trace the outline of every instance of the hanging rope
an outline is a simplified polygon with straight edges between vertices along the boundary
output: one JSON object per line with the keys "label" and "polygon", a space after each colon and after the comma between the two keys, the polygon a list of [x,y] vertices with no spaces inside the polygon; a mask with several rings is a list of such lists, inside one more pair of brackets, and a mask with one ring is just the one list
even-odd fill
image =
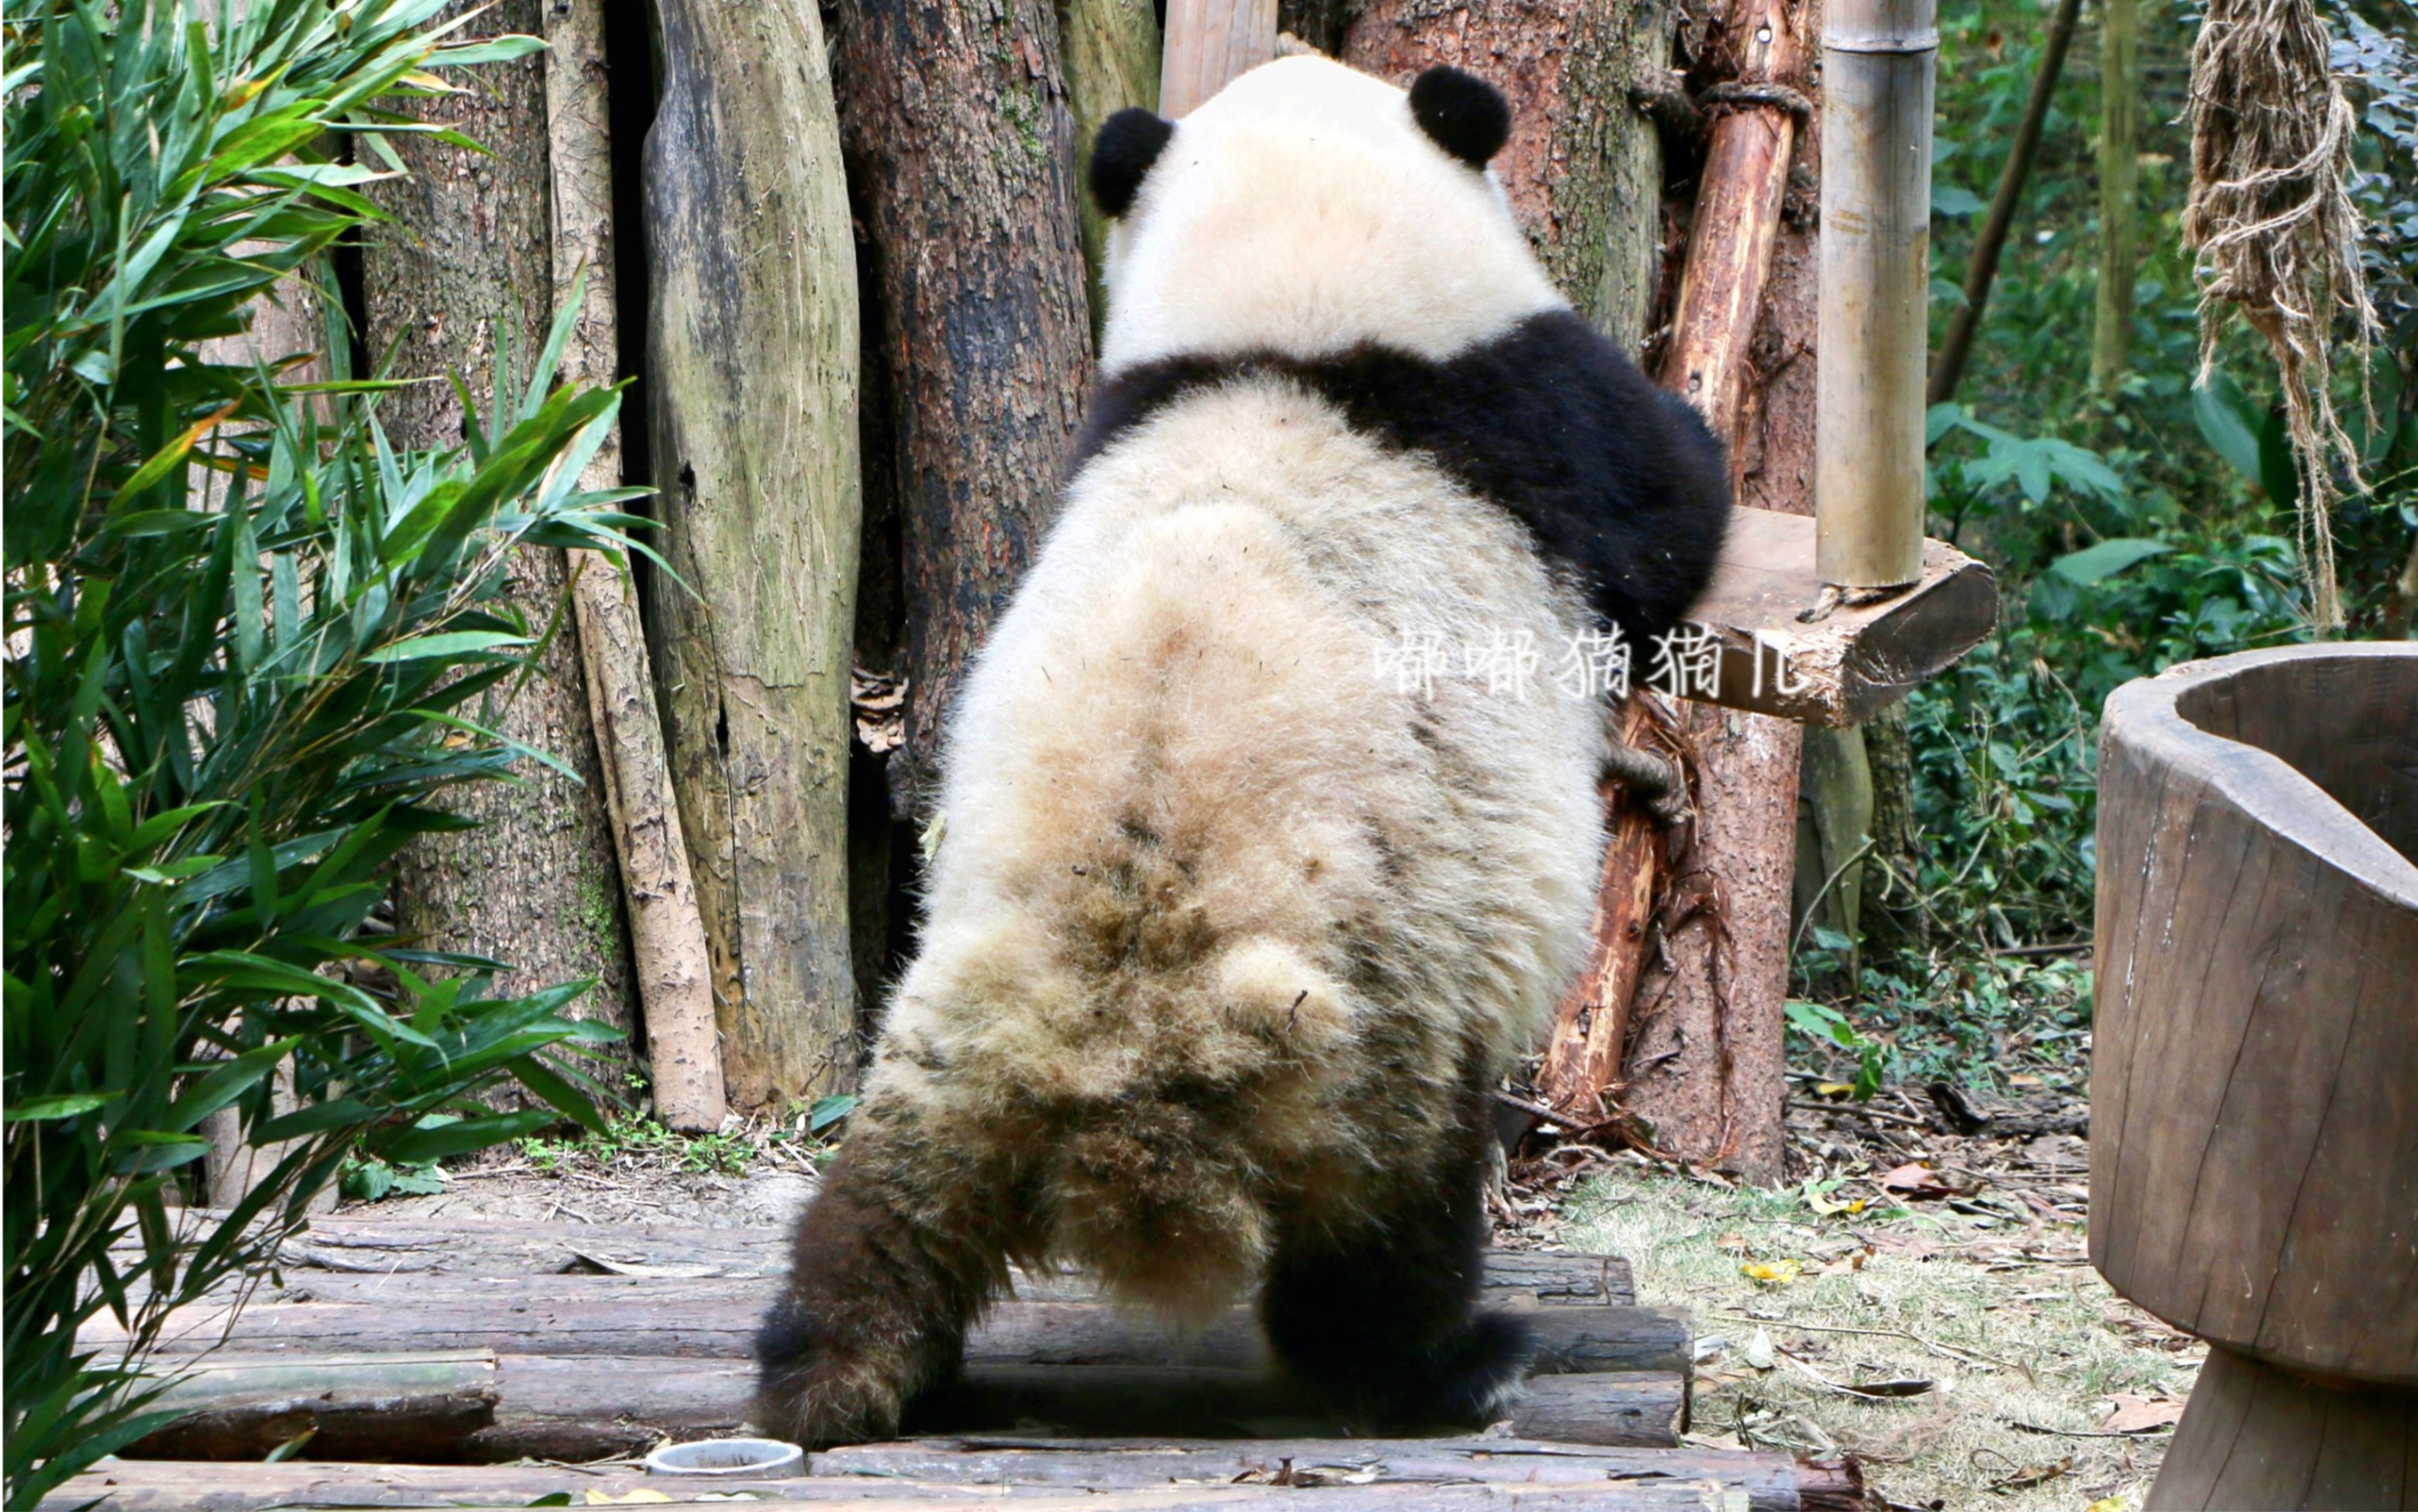
{"label": "hanging rope", "polygon": [[2364,370],[2377,323],[2358,258],[2360,221],[2347,187],[2356,116],[2329,67],[2329,39],[2310,0],[2211,0],[2193,51],[2190,115],[2193,131],[2193,180],[2182,225],[2200,287],[2200,382],[2208,381],[2228,308],[2235,310],[2265,339],[2281,380],[2289,439],[2298,462],[2300,542],[2317,624],[2328,632],[2342,625],[2330,514],[2338,495],[2328,451],[2340,458],[2355,488],[2360,483],[2357,450],[2340,423],[2331,392],[2333,328],[2338,316],[2349,316]]}

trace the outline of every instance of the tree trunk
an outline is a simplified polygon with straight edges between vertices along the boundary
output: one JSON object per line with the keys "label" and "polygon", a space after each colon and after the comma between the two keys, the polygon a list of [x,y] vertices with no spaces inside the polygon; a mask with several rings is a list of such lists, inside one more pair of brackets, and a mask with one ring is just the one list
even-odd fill
{"label": "tree trunk", "polygon": [[[456,445],[483,416],[467,416],[446,373],[460,373],[483,409],[506,342],[516,383],[527,384],[554,308],[550,176],[542,58],[535,56],[479,69],[461,92],[417,103],[418,115],[459,130],[487,149],[482,155],[418,135],[390,138],[412,173],[372,191],[397,221],[363,250],[368,345],[374,352],[394,347],[393,375],[429,379],[384,396],[377,412],[398,446]],[[533,762],[522,763],[518,784],[481,784],[456,789],[449,804],[481,828],[426,838],[404,852],[396,877],[400,930],[436,947],[491,956],[509,964],[497,988],[511,994],[586,977],[598,983],[571,1011],[630,1031],[636,1019],[617,868],[576,639],[564,623],[539,654],[536,675],[492,717],[505,737],[554,755],[578,774],[575,782]],[[514,554],[513,600],[538,634],[552,620],[567,579],[561,552],[528,548]],[[538,32],[543,21],[540,0],[507,0],[483,10],[458,37]],[[625,1043],[608,1055],[625,1067],[634,1054]]]}
{"label": "tree trunk", "polygon": [[[651,668],[630,571],[600,552],[572,552],[574,606],[589,706],[631,934],[637,993],[642,1003],[654,1111],[664,1124],[691,1134],[716,1130],[727,1114],[705,933],[669,771]],[[603,0],[558,0],[547,8],[545,85],[552,177],[554,283],[560,299],[582,288],[582,310],[563,356],[565,380],[607,386],[617,378],[619,326],[615,275],[607,56]],[[618,425],[582,474],[583,488],[607,490],[622,483],[622,451]],[[629,87],[642,86],[635,69],[625,76]]]}
{"label": "tree trunk", "polygon": [[897,499],[908,635],[906,745],[892,756],[893,794],[911,808],[929,781],[943,721],[965,664],[1036,549],[1049,518],[1092,364],[1071,119],[1053,13],[1045,0],[1011,0],[980,8],[962,0],[840,0],[835,8],[833,62],[849,174],[878,270],[878,336],[868,344],[882,355],[890,455],[868,460],[887,475],[871,485]]}
{"label": "tree trunk", "polygon": [[[1158,100],[1161,40],[1157,19],[1150,0],[1057,0],[1056,12],[1063,47],[1068,102],[1075,128],[1075,162],[1079,170],[1087,163],[1100,124],[1119,110],[1130,107],[1155,109]],[[1094,345],[1106,316],[1106,292],[1102,278],[1109,221],[1084,194],[1079,197],[1083,246],[1088,270],[1086,285]]]}
{"label": "tree trunk", "polygon": [[648,345],[653,468],[660,485],[665,555],[685,584],[658,576],[653,607],[673,771],[709,942],[727,1098],[741,1110],[779,1109],[785,1100],[852,1087],[857,1061],[848,911],[847,791],[849,678],[862,508],[856,401],[860,339],[854,259],[823,40],[817,8],[721,0],[662,0],[664,93],[646,146],[646,221],[653,282]]}
{"label": "tree trunk", "polygon": [[2139,84],[2135,63],[2139,0],[2102,0],[2100,140],[2098,149],[2100,226],[2091,375],[2094,391],[2112,396],[2127,367],[2133,322],[2137,205]]}
{"label": "tree trunk", "polygon": [[1635,351],[1654,282],[1660,198],[1661,155],[1658,132],[1630,103],[1632,92],[1658,83],[1668,59],[1671,12],[1665,0],[1603,5],[1554,0],[1531,5],[1504,0],[1370,0],[1348,30],[1342,55],[1353,66],[1404,85],[1425,68],[1443,63],[1464,68],[1502,88],[1513,107],[1510,138],[1492,164],[1550,276],[1579,311],[1630,351]]}
{"label": "tree trunk", "polygon": [[[1766,1184],[1780,1175],[1784,1072],[1783,1037],[1800,733],[1793,723],[1706,705],[1689,705],[1683,720],[1695,754],[1697,817],[1688,853],[1678,862],[1660,926],[1670,969],[1644,984],[1637,998],[1624,1105],[1648,1121],[1660,1149]],[[1739,502],[1803,513],[1811,511],[1817,257],[1814,225],[1787,201],[1793,151],[1802,173],[1818,161],[1814,132],[1779,106],[1754,106],[1722,115],[1714,125],[1662,382],[1691,400],[1728,444]],[[1724,29],[1746,84],[1773,84],[1802,91],[1816,7],[1791,11],[1781,0],[1737,0]]]}

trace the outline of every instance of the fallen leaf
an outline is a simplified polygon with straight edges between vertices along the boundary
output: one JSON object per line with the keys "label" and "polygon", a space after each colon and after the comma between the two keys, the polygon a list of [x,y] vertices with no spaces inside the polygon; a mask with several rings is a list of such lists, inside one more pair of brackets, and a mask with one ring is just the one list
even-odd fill
{"label": "fallen leaf", "polygon": [[2095,1501],[2089,1505],[2085,1512],[2125,1512],[2126,1504],[2125,1499],[2120,1495],[2112,1495]]}
{"label": "fallen leaf", "polygon": [[1801,1262],[1792,1259],[1785,1259],[1775,1261],[1764,1262],[1750,1262],[1740,1265],[1741,1274],[1759,1283],[1777,1285],[1784,1285],[1798,1278],[1803,1269]]}
{"label": "fallen leaf", "polygon": [[2065,1474],[2073,1467],[2073,1456],[2068,1456],[2052,1463],[2025,1467],[2005,1477],[1991,1483],[1990,1489],[1995,1491],[2024,1489],[2042,1485]]}
{"label": "fallen leaf", "polygon": [[2185,1404],[2180,1400],[2118,1395],[2111,1397],[2112,1411],[2100,1426],[2103,1431],[2118,1433],[2142,1433],[2170,1427],[2181,1419]]}
{"label": "fallen leaf", "polygon": [[1879,1184],[1884,1190],[1900,1197],[1915,1200],[1936,1199],[1957,1195],[1960,1189],[1949,1184],[1931,1167],[1921,1162],[1909,1162],[1890,1171],[1882,1177]]}

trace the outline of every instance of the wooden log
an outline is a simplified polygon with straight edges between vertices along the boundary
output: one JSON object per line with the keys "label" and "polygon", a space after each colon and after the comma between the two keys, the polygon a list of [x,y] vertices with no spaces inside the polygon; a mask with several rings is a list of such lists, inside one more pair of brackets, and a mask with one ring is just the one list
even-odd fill
{"label": "wooden log", "polygon": [[1751,1512],[1794,1512],[1800,1506],[1798,1466],[1787,1455],[1584,1445],[1514,1438],[1357,1440],[1131,1441],[991,1437],[930,1439],[845,1447],[813,1455],[809,1474],[818,1477],[878,1475],[926,1482],[1000,1487],[1096,1487],[1181,1481],[1212,1484],[1292,1472],[1296,1480],[1373,1477],[1374,1483],[1500,1483],[1564,1485],[1706,1479],[1742,1496]]}
{"label": "wooden log", "polygon": [[[710,957],[669,769],[651,664],[629,568],[596,551],[574,551],[569,558],[573,604],[606,811],[615,845],[655,1114],[668,1127],[693,1134],[715,1130],[727,1113],[710,978]],[[582,305],[562,359],[565,381],[605,387],[619,376],[619,327],[604,0],[560,0],[545,7],[544,89],[552,198],[553,283],[561,299],[581,288]],[[618,423],[581,473],[583,489],[606,490],[622,486],[623,454]]]}
{"label": "wooden log", "polygon": [[1893,588],[1918,581],[1922,566],[1926,493],[1924,371],[1929,301],[1928,265],[1936,0],[1830,0],[1824,19],[1819,346],[1832,378],[1819,389],[1815,482],[1819,573],[1826,583],[1859,588]]}
{"label": "wooden log", "polygon": [[2219,1347],[2211,1350],[2144,1506],[2146,1512],[2200,1512],[2204,1509],[2254,1507],[2280,1512],[2327,1512],[2339,1508],[2418,1509],[2418,1391],[2349,1391],[2319,1383]]}
{"label": "wooden log", "polygon": [[646,145],[646,222],[653,279],[647,344],[652,444],[665,554],[685,584],[659,574],[653,598],[674,775],[710,948],[727,1098],[740,1110],[779,1110],[790,1098],[846,1090],[855,1082],[857,1006],[848,929],[847,817],[849,680],[862,507],[856,401],[860,342],[856,267],[823,34],[817,8],[709,0],[661,0],[663,97]]}
{"label": "wooden log", "polygon": [[1166,35],[1159,88],[1160,113],[1171,119],[1180,118],[1217,93],[1231,79],[1277,56],[1278,0],[1167,0]]}
{"label": "wooden log", "polygon": [[205,1362],[195,1372],[171,1384],[155,1402],[159,1408],[191,1408],[191,1414],[145,1439],[130,1454],[183,1459],[255,1459],[300,1440],[316,1456],[337,1459],[439,1456],[492,1420],[500,1397],[496,1358],[485,1351],[436,1351],[290,1358],[238,1355]]}
{"label": "wooden log", "polygon": [[895,502],[907,641],[905,744],[889,760],[894,808],[910,810],[933,775],[941,730],[967,662],[1032,558],[1048,524],[1092,366],[1072,122],[1059,60],[1056,16],[1048,0],[841,0],[834,6],[833,69],[868,270],[868,390],[886,397],[867,427],[887,444],[868,460],[869,488]]}
{"label": "wooden log", "polygon": [[[419,1393],[397,1388],[392,1354],[268,1355],[229,1351],[196,1361],[183,1398],[207,1416],[207,1430],[183,1435],[174,1424],[156,1441],[183,1454],[229,1452],[247,1458],[300,1431],[321,1401],[344,1423],[345,1451],[359,1459],[449,1459],[490,1463],[535,1457],[585,1461],[641,1453],[665,1438],[682,1440],[731,1434],[745,1428],[755,1401],[756,1367],[740,1359],[426,1352],[404,1358],[452,1375]],[[1273,1428],[1307,1435],[1340,1434],[1344,1428],[1313,1396],[1255,1371],[1173,1365],[1045,1365],[974,1363],[955,1382],[914,1399],[905,1424],[911,1433],[1016,1431],[1033,1424],[1088,1435],[1247,1435]],[[1516,1435],[1582,1443],[1670,1447],[1685,1414],[1687,1377],[1672,1370],[1538,1377],[1505,1413]],[[415,1404],[410,1413],[349,1410],[374,1400]],[[458,1378],[484,1370],[492,1396]],[[251,1392],[247,1383],[274,1376],[275,1391]]]}
{"label": "wooden log", "polygon": [[[1728,109],[1714,124],[1662,375],[1664,385],[1695,404],[1717,435],[1734,444],[1751,338],[1757,323],[1797,130],[1795,118],[1787,110],[1766,106]],[[1737,58],[1737,84],[1800,89],[1807,87],[1799,16],[1783,0],[1734,0],[1722,27],[1722,38]],[[1733,482],[1742,476],[1743,454],[1732,444]]]}
{"label": "wooden log", "polygon": [[[1344,1429],[1317,1401],[1252,1372],[1158,1366],[987,1366],[970,1368],[962,1381],[911,1403],[903,1427],[913,1434],[994,1432],[1042,1423],[1060,1432],[1095,1436],[1217,1435],[1250,1436],[1270,1431],[1324,1436]],[[1592,1444],[1665,1446],[1676,1444],[1686,1409],[1686,1378],[1667,1371],[1535,1377],[1503,1414],[1515,1435]]]}
{"label": "wooden log", "polygon": [[1008,1499],[1029,1511],[1043,1498],[1072,1490],[1099,1495],[1187,1483],[1233,1486],[1273,1495],[1309,1489],[1321,1479],[1374,1475],[1374,1486],[1528,1485],[1599,1492],[1615,1510],[1624,1495],[1683,1487],[1718,1486],[1721,1512],[1822,1512],[1836,1502],[1837,1469],[1778,1455],[1575,1445],[1518,1439],[1200,1441],[1150,1443],[1001,1438],[865,1445],[814,1455],[807,1479],[683,1481],[615,1466],[519,1465],[474,1466],[292,1462],[268,1464],[135,1459],[112,1463],[73,1480],[40,1504],[41,1512],[70,1512],[106,1495],[111,1512],[270,1512],[277,1508],[521,1506],[567,1492],[576,1505],[591,1493],[620,1502],[642,1490],[674,1499],[747,1497],[749,1504],[947,1501],[955,1488],[979,1487],[987,1503]]}
{"label": "wooden log", "polygon": [[[1694,751],[1696,819],[1664,897],[1660,933],[1671,966],[1668,977],[1640,991],[1624,1106],[1646,1121],[1658,1149],[1763,1182],[1779,1174],[1784,1077],[1782,1040],[1799,746],[1795,726],[1752,714],[1698,706],[1682,714],[1683,737]],[[1728,447],[1733,479],[1742,497],[1751,452],[1769,471],[1794,470],[1793,451],[1810,454],[1812,436],[1800,428],[1783,428],[1770,445],[1744,380],[1765,315],[1777,314],[1781,345],[1799,366],[1814,336],[1804,300],[1766,303],[1797,125],[1788,110],[1766,102],[1732,110],[1715,121],[1660,381],[1694,405]],[[1804,15],[1781,0],[1733,0],[1722,26],[1722,41],[1737,61],[1739,83],[1778,98],[1811,87],[1798,30]],[[1740,511],[1732,523],[1751,536],[1756,511]],[[1775,502],[1802,511],[1808,501],[1784,494]],[[1752,684],[1765,683],[1760,662],[1749,669]]]}
{"label": "wooden log", "polygon": [[[463,1218],[425,1222],[350,1214],[313,1217],[307,1230],[284,1242],[278,1262],[285,1274],[325,1272],[381,1276],[428,1273],[499,1276],[608,1273],[666,1280],[788,1275],[793,1234],[786,1228],[708,1229],[670,1223],[590,1224]],[[1635,1300],[1630,1266],[1618,1257],[1525,1251],[1490,1251],[1481,1281],[1491,1301],[1531,1301],[1543,1306],[1632,1306]],[[1034,1274],[1014,1272],[1015,1294],[1031,1302],[1081,1302],[1096,1297],[1096,1286],[1078,1274]],[[196,1211],[193,1221],[212,1222],[223,1214]]]}
{"label": "wooden log", "polygon": [[2418,1382],[2418,646],[2374,644],[2295,647],[2189,664],[2122,687],[2109,698],[2101,735],[2089,1241],[2092,1260],[2117,1290],[2167,1321],[2231,1351],[2330,1380],[2415,1389]]}
{"label": "wooden log", "polygon": [[[1660,826],[1616,781],[1602,787],[1610,832],[1590,923],[1588,959],[1560,1001],[1537,1078],[1538,1091],[1549,1105],[1584,1125],[1609,1116],[1608,1096],[1619,1079],[1634,997],[1646,963],[1645,933],[1650,923],[1665,842]],[[1668,728],[1642,699],[1633,698],[1621,715],[1615,736],[1625,746],[1645,746],[1649,730]],[[1671,755],[1657,741],[1647,748],[1667,759]]]}
{"label": "wooden log", "polygon": [[[489,1277],[330,1275],[287,1291],[293,1302],[262,1296],[237,1311],[211,1303],[173,1314],[160,1352],[167,1358],[221,1348],[312,1355],[337,1352],[485,1349],[513,1354],[748,1359],[764,1314],[780,1289],[773,1278],[671,1280],[605,1276]],[[1013,1301],[995,1306],[966,1339],[969,1363],[1055,1365],[1182,1365],[1239,1371],[1263,1368],[1266,1360],[1257,1318],[1248,1307],[1235,1307],[1195,1335],[1095,1302]],[[1538,1352],[1533,1368],[1542,1374],[1687,1369],[1691,1355],[1688,1316],[1681,1308],[1528,1306],[1511,1308],[1526,1322]],[[85,1326],[81,1338],[100,1349],[123,1343],[118,1326],[105,1316]]]}
{"label": "wooden log", "polygon": [[1719,1476],[1658,1476],[1550,1484],[1389,1482],[1359,1485],[1289,1484],[1278,1471],[1263,1481],[1223,1485],[979,1488],[882,1477],[824,1477],[773,1480],[659,1478],[615,1467],[355,1465],[309,1463],[232,1464],[128,1460],[82,1474],[39,1502],[40,1512],[71,1512],[105,1496],[109,1512],[270,1512],[296,1507],[519,1508],[566,1495],[574,1505],[644,1498],[657,1504],[728,1506],[733,1500],[764,1511],[871,1503],[914,1512],[980,1512],[1007,1501],[1021,1512],[1186,1512],[1198,1508],[1279,1505],[1301,1512],[1472,1512],[1492,1508],[1587,1509],[1594,1512],[1736,1512],[1744,1505]]}

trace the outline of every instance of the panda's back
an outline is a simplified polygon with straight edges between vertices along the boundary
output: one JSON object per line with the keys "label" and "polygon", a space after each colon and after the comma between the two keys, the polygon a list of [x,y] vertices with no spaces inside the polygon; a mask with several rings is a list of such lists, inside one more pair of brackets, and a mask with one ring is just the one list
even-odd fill
{"label": "panda's back", "polygon": [[[1593,783],[1603,740],[1599,708],[1552,686],[1551,661],[1585,622],[1578,596],[1556,586],[1514,519],[1460,488],[1430,461],[1357,433],[1335,407],[1278,376],[1250,376],[1186,394],[1089,460],[1069,487],[1064,514],[975,665],[953,719],[924,950],[896,1008],[1026,1096],[1083,1102],[1168,1088],[1285,1083],[1333,1091],[1401,1078],[1442,1088],[1520,1049],[1577,963],[1601,839]],[[1464,672],[1463,651],[1510,642],[1544,657],[1522,695]]]}

